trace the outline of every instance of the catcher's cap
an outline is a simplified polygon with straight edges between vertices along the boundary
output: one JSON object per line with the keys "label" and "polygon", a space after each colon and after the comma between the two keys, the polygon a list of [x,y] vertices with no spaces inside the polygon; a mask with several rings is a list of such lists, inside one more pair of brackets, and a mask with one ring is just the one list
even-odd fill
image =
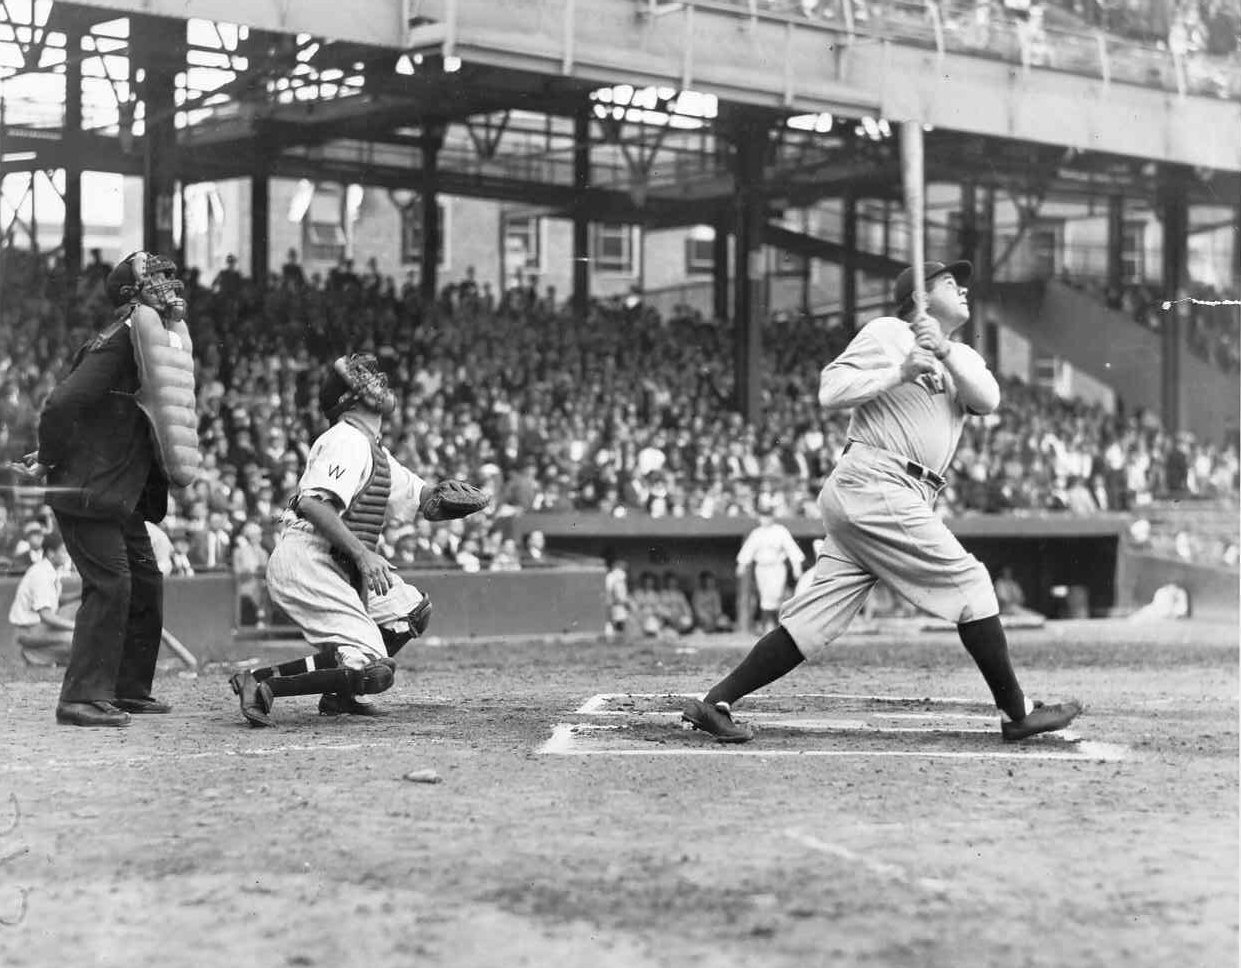
{"label": "catcher's cap", "polygon": [[[940,262],[927,262],[923,264],[924,285],[929,287],[932,280],[942,275],[951,274],[959,285],[967,285],[972,277],[972,264],[968,261],[962,260],[947,264]],[[902,270],[896,278],[894,300],[898,306],[902,306],[911,299],[914,291],[914,268],[910,266]]]}

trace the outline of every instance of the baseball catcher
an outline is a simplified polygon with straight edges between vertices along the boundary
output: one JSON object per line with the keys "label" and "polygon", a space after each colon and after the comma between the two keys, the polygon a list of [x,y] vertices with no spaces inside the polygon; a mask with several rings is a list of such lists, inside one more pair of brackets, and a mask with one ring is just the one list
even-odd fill
{"label": "baseball catcher", "polygon": [[407,517],[419,510],[432,521],[465,516],[486,507],[490,497],[466,482],[444,481],[432,486],[398,462],[380,443],[383,418],[395,408],[395,398],[374,356],[354,354],[333,361],[318,393],[321,410],[333,425],[313,443],[307,465],[285,515],[286,527],[266,567],[270,598],[286,612],[317,652],[306,658],[234,675],[229,682],[239,697],[242,715],[253,726],[273,726],[271,715],[275,697],[320,694],[320,714],[383,715],[365,696],[385,691],[394,684],[395,656],[406,643],[426,631],[432,602],[415,587],[404,582],[377,550],[384,521],[389,515]]}

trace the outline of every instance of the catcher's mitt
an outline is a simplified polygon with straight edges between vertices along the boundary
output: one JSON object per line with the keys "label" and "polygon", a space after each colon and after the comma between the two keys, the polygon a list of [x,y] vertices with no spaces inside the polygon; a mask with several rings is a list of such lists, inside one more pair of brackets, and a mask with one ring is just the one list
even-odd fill
{"label": "catcher's mitt", "polygon": [[490,495],[468,482],[449,479],[436,483],[431,489],[430,495],[423,504],[422,510],[425,517],[431,521],[447,520],[464,517],[483,509],[490,503]]}

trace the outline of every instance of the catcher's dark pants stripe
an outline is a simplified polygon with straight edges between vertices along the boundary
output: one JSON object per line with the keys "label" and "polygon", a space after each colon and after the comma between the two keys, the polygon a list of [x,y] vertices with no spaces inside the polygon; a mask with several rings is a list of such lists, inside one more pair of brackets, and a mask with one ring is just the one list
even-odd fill
{"label": "catcher's dark pants stripe", "polygon": [[76,616],[72,647],[59,698],[65,702],[110,701],[117,698],[150,698],[163,627],[163,581],[142,516],[136,513],[125,520],[86,518],[56,510],[55,514],[66,548],[82,578],[82,602]]}

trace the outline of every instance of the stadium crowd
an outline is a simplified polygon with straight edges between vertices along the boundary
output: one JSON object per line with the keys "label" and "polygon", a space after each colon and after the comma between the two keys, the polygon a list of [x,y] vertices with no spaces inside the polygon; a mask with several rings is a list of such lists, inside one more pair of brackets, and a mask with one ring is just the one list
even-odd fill
{"label": "stadium crowd", "polygon": [[[421,305],[412,278],[400,286],[371,267],[359,274],[346,262],[326,277],[307,277],[294,256],[265,286],[257,286],[230,265],[206,286],[193,269],[185,275],[197,361],[203,472],[200,480],[175,496],[164,528],[170,540],[167,556],[174,571],[237,567],[251,573],[270,549],[313,439],[325,426],[315,402],[325,361],[349,349],[378,355],[402,401],[386,427],[387,444],[402,462],[432,481],[447,476],[472,480],[495,494],[492,510],[465,523],[391,522],[383,537],[383,552],[404,565],[455,565],[472,570],[523,567],[542,555],[541,534],[518,548],[511,519],[531,513],[572,511],[660,516],[816,516],[815,494],[845,445],[846,418],[821,413],[814,390],[819,368],[845,345],[846,334],[804,319],[777,316],[764,333],[764,424],[751,427],[731,408],[731,334],[711,321],[686,313],[663,319],[636,300],[595,302],[586,319],[574,318],[552,293],[525,287],[497,295],[468,277],[444,287],[435,306]],[[968,425],[938,507],[943,515],[1140,509],[1163,497],[1234,497],[1238,484],[1238,441],[1208,442],[1164,433],[1151,413],[1116,414],[1009,379],[1000,411]],[[32,449],[39,407],[80,344],[110,312],[101,288],[108,267],[97,259],[85,270],[69,321],[61,282],[53,271],[22,291],[12,265],[0,331],[0,459],[12,460]],[[46,532],[55,523],[35,492],[11,491],[0,521],[0,556],[17,566],[37,525]]]}

